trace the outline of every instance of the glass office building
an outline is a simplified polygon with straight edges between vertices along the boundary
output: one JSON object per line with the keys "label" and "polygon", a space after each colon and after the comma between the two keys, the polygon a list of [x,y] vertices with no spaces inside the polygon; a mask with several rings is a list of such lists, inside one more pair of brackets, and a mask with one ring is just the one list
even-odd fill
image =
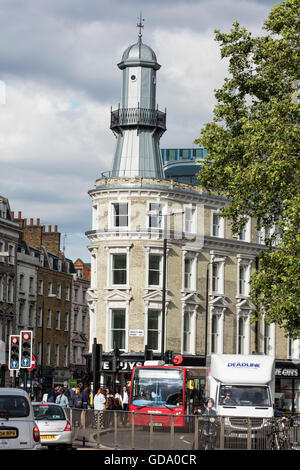
{"label": "glass office building", "polygon": [[199,184],[199,181],[195,175],[200,172],[201,163],[207,153],[207,150],[203,148],[178,148],[176,149],[161,149],[162,158],[165,177],[167,179],[172,179],[183,183],[192,184]]}
{"label": "glass office building", "polygon": [[198,159],[203,160],[205,155],[207,154],[207,150],[203,148],[179,148],[175,149],[161,149],[163,164],[164,165],[168,162],[172,161],[185,160],[193,160]]}

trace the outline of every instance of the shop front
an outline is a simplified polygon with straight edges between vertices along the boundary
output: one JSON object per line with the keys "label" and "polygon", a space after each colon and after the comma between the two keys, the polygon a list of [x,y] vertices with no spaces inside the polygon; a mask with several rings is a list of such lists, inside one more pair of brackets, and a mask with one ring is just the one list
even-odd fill
{"label": "shop front", "polygon": [[300,360],[275,360],[275,408],[284,412],[293,414],[300,413]]}
{"label": "shop front", "polygon": [[[117,388],[121,389],[124,385],[128,387],[130,386],[132,371],[135,367],[144,365],[145,359],[144,353],[133,353],[125,353],[121,354],[118,366],[118,370],[114,372],[113,363],[113,357],[111,353],[103,353],[100,374],[100,386],[107,387],[113,391]],[[183,361],[181,365],[186,367],[191,366],[195,367],[204,366],[204,356],[191,356],[183,355]],[[153,354],[153,360],[160,360],[161,358],[159,354]]]}

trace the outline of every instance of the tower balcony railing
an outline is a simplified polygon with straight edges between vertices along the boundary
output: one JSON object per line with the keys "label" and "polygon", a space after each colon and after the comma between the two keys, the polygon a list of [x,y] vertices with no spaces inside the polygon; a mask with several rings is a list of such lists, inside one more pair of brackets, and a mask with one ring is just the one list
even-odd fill
{"label": "tower balcony railing", "polygon": [[157,127],[164,131],[166,130],[166,113],[155,109],[142,108],[138,107],[139,108],[120,108],[114,111],[111,111],[111,123],[110,128],[115,129],[119,127],[128,126],[144,126]]}

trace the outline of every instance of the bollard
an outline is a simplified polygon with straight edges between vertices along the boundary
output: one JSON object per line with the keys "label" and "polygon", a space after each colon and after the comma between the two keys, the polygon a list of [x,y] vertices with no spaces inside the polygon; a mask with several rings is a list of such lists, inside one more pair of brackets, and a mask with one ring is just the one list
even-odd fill
{"label": "bollard", "polygon": [[85,420],[86,416],[84,410],[82,410],[81,415],[81,420],[83,428],[83,434],[82,443],[83,447],[85,447],[85,443],[86,439],[85,439],[86,423],[86,418]]}
{"label": "bollard", "polygon": [[131,449],[134,450],[135,434],[135,430],[134,419],[135,417],[134,412],[131,412]]}
{"label": "bollard", "polygon": [[100,446],[100,413],[101,412],[97,411],[97,444],[96,446],[99,450]]}
{"label": "bollard", "polygon": [[154,415],[150,414],[150,433],[149,446],[149,450],[152,450],[153,438],[153,416]]}
{"label": "bollard", "polygon": [[224,450],[225,432],[225,418],[226,417],[222,416],[220,418],[220,450]]}
{"label": "bollard", "polygon": [[199,424],[198,417],[195,417],[194,420],[194,427],[195,431],[194,442],[194,450],[198,450],[199,446]]}
{"label": "bollard", "polygon": [[170,449],[173,450],[174,448],[174,415],[171,415],[171,420],[170,437]]}
{"label": "bollard", "polygon": [[247,438],[247,450],[251,450],[251,419],[252,418],[248,417],[248,421]]}
{"label": "bollard", "polygon": [[114,413],[114,447],[116,450],[118,446],[117,441],[117,421],[118,417],[116,409],[113,413]]}

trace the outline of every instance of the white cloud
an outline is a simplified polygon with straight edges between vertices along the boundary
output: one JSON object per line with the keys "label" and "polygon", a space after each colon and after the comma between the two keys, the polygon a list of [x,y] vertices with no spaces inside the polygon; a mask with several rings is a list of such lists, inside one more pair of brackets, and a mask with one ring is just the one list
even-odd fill
{"label": "white cloud", "polygon": [[[87,193],[102,172],[111,169],[115,144],[115,139],[109,128],[111,103],[114,109],[120,101],[122,74],[117,65],[125,48],[136,40],[135,20],[140,10],[140,2],[136,1],[76,0],[30,0],[20,1],[2,0],[0,7],[1,26],[0,37],[0,80],[5,82],[5,105],[0,98],[0,193],[9,198],[12,210],[21,211],[26,218],[40,218],[42,224],[59,226],[60,231],[67,234],[67,255],[77,259],[76,251],[87,254],[88,240],[83,233],[91,227],[91,202]],[[273,1],[235,0],[160,1],[150,0],[143,4],[143,15],[146,20],[143,40],[154,49],[162,66],[158,73],[158,92],[157,99],[160,109],[167,108],[167,130],[161,141],[161,147],[192,146],[194,139],[198,137],[202,126],[211,119],[215,102],[214,89],[221,86],[227,70],[226,61],[221,61],[219,47],[214,40],[214,28],[228,32],[235,18],[255,34],[259,33]]]}

